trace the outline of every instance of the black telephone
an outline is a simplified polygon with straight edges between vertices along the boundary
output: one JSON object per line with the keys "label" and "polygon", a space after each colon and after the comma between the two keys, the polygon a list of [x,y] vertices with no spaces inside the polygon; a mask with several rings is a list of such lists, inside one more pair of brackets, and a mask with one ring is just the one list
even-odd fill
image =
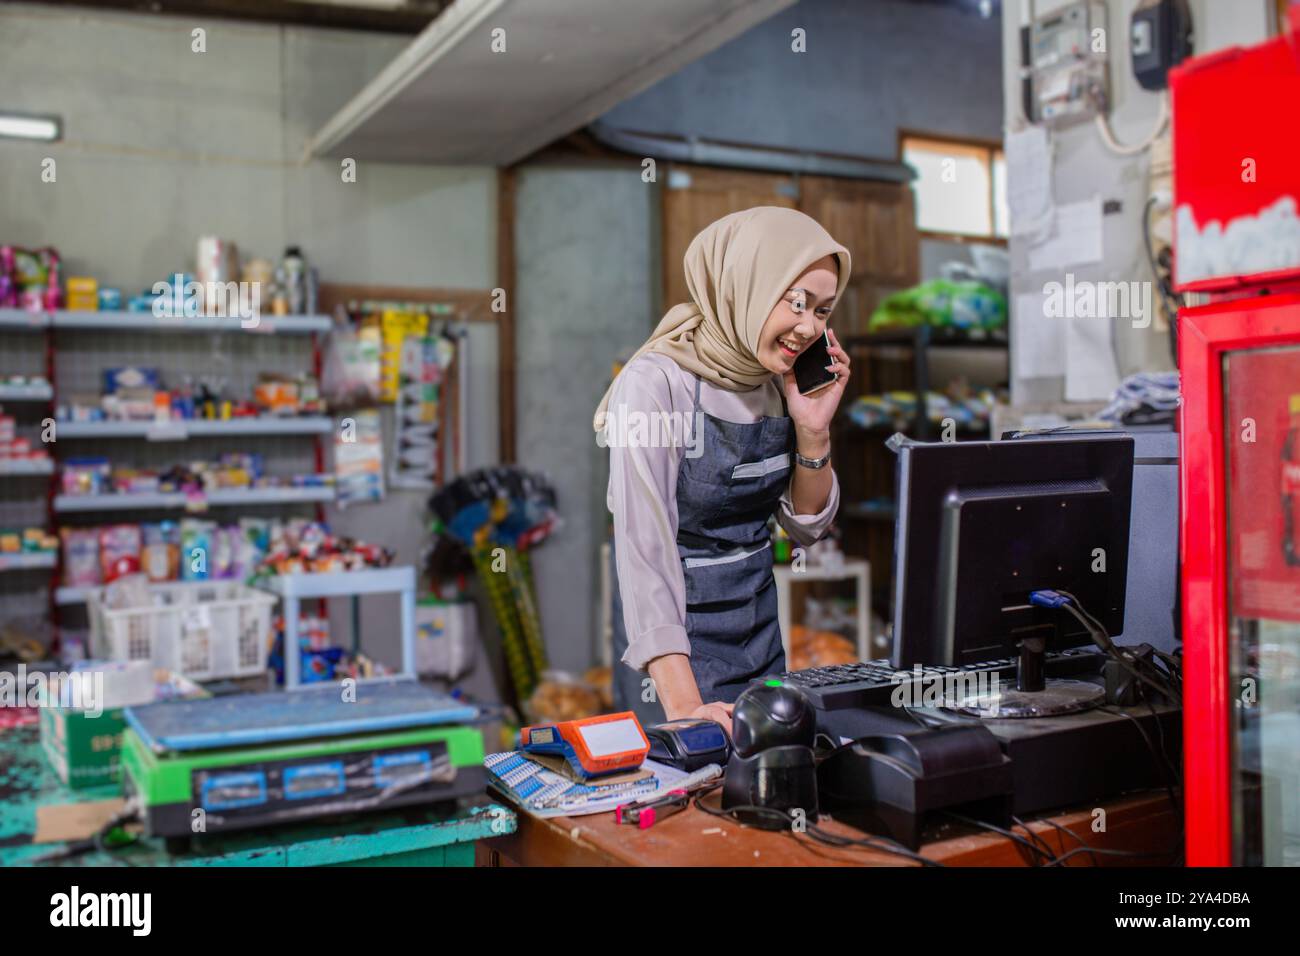
{"label": "black telephone", "polygon": [[801,395],[810,395],[835,382],[839,376],[826,368],[832,361],[829,351],[830,345],[829,332],[823,332],[822,336],[808,346],[796,359],[793,366],[797,386]]}

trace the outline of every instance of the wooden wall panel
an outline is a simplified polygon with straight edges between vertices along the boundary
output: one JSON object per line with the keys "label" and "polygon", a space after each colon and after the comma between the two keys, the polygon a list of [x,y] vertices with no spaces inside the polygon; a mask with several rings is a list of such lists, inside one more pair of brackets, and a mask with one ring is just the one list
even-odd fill
{"label": "wooden wall panel", "polygon": [[853,260],[853,277],[834,319],[836,331],[846,335],[864,332],[871,312],[886,295],[919,282],[919,237],[916,229],[912,190],[905,185],[814,177],[802,177],[799,208],[818,221],[849,250]]}
{"label": "wooden wall panel", "polygon": [[663,195],[663,230],[664,310],[689,299],[682,266],[684,255],[689,243],[704,227],[730,213],[761,205],[795,207],[796,186],[793,177],[763,173],[674,164],[669,167]]}
{"label": "wooden wall panel", "polygon": [[701,229],[726,214],[759,205],[776,205],[800,209],[815,219],[848,248],[854,263],[853,277],[834,318],[836,330],[846,335],[864,332],[869,315],[883,297],[919,282],[919,244],[912,191],[908,185],[807,176],[791,176],[674,164],[668,169],[663,197],[663,281],[665,309],[688,298],[681,263],[688,244]]}

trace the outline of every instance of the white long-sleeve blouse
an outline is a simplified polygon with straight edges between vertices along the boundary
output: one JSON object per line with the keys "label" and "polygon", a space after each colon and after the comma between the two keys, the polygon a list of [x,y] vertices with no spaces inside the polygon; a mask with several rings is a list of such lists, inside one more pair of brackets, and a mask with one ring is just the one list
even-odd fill
{"label": "white long-sleeve blouse", "polygon": [[[611,469],[606,503],[614,519],[616,568],[629,644],[622,661],[641,671],[654,658],[670,653],[691,654],[686,622],[684,572],[677,548],[678,517],[676,499],[679,466],[684,456],[698,448],[699,434],[692,419],[695,377],[664,354],[646,353],[630,361],[618,377],[608,407],[609,425],[604,436],[609,445]],[[725,421],[744,423],[785,415],[780,380],[774,375],[765,385],[740,393],[701,382],[699,411]],[[826,534],[839,507],[839,484],[835,475],[824,510],[816,514],[795,514],[788,484],[776,512],[776,519],[797,545],[808,547]]]}

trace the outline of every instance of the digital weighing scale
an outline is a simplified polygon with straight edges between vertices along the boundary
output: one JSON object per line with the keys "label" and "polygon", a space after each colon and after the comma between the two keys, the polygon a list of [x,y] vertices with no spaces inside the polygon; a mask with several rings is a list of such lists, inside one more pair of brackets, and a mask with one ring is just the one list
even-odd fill
{"label": "digital weighing scale", "polygon": [[481,730],[465,725],[479,717],[477,709],[405,678],[357,682],[354,700],[345,700],[339,684],[290,692],[156,703],[127,709],[122,761],[126,799],[138,801],[147,835],[173,838],[304,821],[325,816],[445,801],[485,791],[484,752]]}

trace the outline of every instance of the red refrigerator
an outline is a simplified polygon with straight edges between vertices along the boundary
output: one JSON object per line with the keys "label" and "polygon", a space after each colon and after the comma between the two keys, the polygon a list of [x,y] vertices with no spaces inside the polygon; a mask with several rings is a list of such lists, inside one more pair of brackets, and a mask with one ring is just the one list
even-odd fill
{"label": "red refrigerator", "polygon": [[1189,865],[1300,865],[1300,160],[1300,7],[1293,7],[1284,34],[1256,47],[1223,51],[1188,61],[1172,73],[1175,175],[1175,284],[1178,291],[1203,293],[1209,303],[1179,311],[1179,355],[1183,401],[1181,412],[1181,542],[1184,661],[1184,761],[1187,855]]}

